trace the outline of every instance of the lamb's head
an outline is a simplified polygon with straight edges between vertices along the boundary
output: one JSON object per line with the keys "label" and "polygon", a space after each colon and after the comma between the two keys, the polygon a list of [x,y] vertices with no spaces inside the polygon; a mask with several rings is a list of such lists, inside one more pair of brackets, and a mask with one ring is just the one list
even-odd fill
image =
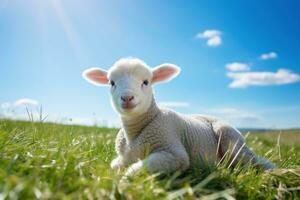
{"label": "lamb's head", "polygon": [[92,68],[88,69],[83,72],[83,77],[88,81],[93,84],[102,86],[103,85],[110,86],[111,100],[113,106],[118,113],[124,116],[140,115],[147,111],[151,105],[153,98],[153,94],[152,85],[161,82],[165,82],[170,80],[179,74],[180,68],[172,64],[163,64],[158,66],[154,68],[151,68],[145,63],[141,60],[136,58],[124,58],[119,60],[107,71],[103,69],[97,68]]}

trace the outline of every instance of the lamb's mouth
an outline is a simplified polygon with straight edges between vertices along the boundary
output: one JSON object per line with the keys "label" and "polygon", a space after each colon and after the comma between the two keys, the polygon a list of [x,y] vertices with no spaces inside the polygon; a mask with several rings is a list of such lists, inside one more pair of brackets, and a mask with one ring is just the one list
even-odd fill
{"label": "lamb's mouth", "polygon": [[122,103],[121,106],[123,110],[131,110],[135,108],[138,104],[126,103]]}

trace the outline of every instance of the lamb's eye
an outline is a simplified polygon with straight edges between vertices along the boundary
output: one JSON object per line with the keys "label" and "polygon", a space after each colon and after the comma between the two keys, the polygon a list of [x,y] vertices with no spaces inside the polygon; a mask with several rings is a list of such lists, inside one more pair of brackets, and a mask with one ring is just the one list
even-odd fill
{"label": "lamb's eye", "polygon": [[142,84],[147,86],[149,83],[149,81],[148,80],[144,80],[143,82],[144,83]]}
{"label": "lamb's eye", "polygon": [[110,82],[111,86],[115,86],[115,82],[111,80]]}

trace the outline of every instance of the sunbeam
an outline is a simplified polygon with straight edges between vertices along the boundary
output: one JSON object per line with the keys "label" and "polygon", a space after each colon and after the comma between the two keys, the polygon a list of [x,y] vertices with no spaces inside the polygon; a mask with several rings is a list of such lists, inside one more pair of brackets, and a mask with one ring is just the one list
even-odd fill
{"label": "sunbeam", "polygon": [[83,49],[80,41],[79,36],[76,31],[71,21],[66,13],[60,0],[51,0],[51,2],[56,13],[60,23],[63,29],[70,44],[74,50],[75,53],[78,60],[81,61],[83,60],[84,56]]}

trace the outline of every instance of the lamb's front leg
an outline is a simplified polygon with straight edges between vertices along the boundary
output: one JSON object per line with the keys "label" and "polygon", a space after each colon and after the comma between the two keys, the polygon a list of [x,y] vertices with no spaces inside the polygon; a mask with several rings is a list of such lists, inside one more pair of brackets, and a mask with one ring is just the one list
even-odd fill
{"label": "lamb's front leg", "polygon": [[128,152],[126,140],[125,138],[123,129],[120,129],[117,135],[115,142],[115,149],[117,153],[117,157],[113,159],[110,165],[112,169],[113,169],[119,172],[121,170],[133,163],[137,161],[136,160],[132,160],[132,157],[134,156],[128,155]]}
{"label": "lamb's front leg", "polygon": [[189,159],[188,155],[183,147],[174,147],[173,149],[166,151],[159,151],[151,153],[146,159],[138,161],[130,166],[125,174],[125,176],[131,176],[142,169],[146,169],[147,170],[151,173],[167,173],[174,172],[178,170],[182,171],[187,169],[188,167],[189,169]]}

